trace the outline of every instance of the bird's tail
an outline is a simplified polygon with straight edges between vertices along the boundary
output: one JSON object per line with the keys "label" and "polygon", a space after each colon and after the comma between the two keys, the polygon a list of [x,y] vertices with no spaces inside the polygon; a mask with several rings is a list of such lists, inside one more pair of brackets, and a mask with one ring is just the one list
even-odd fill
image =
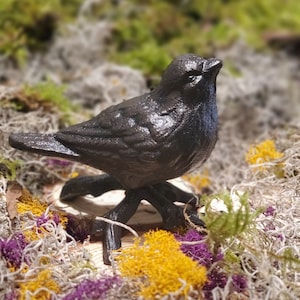
{"label": "bird's tail", "polygon": [[23,133],[17,133],[9,135],[9,144],[13,147],[20,150],[32,152],[41,154],[47,156],[55,156],[70,159],[76,160],[80,155],[65,146],[55,139],[55,135],[51,134]]}

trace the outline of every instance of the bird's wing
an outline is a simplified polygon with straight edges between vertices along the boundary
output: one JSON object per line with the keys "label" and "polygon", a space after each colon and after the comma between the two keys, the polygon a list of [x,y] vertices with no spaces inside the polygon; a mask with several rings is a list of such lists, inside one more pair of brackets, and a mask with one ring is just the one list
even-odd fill
{"label": "bird's wing", "polygon": [[152,159],[154,155],[158,155],[158,148],[161,147],[161,139],[169,135],[176,127],[170,116],[165,116],[157,112],[156,103],[150,105],[151,97],[147,96],[144,101],[135,101],[138,99],[134,99],[122,103],[118,105],[110,107],[91,120],[72,126],[61,131],[56,134],[54,137],[64,145],[82,156],[87,156],[100,158],[101,156],[118,157],[121,159],[137,158],[146,159]]}
{"label": "bird's wing", "polygon": [[13,147],[17,149],[38,153],[45,155],[56,156],[63,157],[71,159],[75,159],[79,157],[79,155],[56,140],[53,134],[24,133],[16,133],[9,136],[9,144]]}

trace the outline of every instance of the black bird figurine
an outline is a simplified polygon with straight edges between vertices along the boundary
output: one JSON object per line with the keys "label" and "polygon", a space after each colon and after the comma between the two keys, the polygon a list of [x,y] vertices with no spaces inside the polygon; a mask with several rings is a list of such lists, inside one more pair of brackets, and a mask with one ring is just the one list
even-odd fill
{"label": "black bird figurine", "polygon": [[[180,176],[204,163],[212,151],[217,140],[218,119],[216,101],[216,78],[222,66],[222,61],[215,58],[205,59],[194,54],[185,54],[174,59],[164,72],[160,84],[150,92],[110,107],[88,121],[68,127],[52,134],[22,133],[11,134],[9,138],[10,145],[17,149],[39,153],[43,155],[60,157],[80,162],[101,170],[108,174],[96,176],[85,176],[72,179],[64,185],[60,197],[64,201],[88,194],[98,196],[108,191],[116,189],[122,189],[126,190],[125,197],[115,208],[108,212],[105,216],[113,220],[126,223],[135,212],[141,200],[145,199],[153,205],[162,216],[165,228],[170,229],[184,224],[185,220],[183,209],[173,202],[192,202],[195,206],[195,197],[191,194],[183,191],[166,181],[173,178]],[[119,248],[121,244],[121,228],[115,225],[101,223],[103,234],[103,258],[105,263],[110,264],[110,251]],[[190,209],[187,213],[193,222],[203,225],[195,210]]]}

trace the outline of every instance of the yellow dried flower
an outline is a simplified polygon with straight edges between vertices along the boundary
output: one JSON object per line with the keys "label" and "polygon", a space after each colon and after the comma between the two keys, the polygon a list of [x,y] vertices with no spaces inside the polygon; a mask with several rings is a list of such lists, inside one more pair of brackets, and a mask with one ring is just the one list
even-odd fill
{"label": "yellow dried flower", "polygon": [[[31,212],[33,215],[38,217],[43,215],[46,211],[48,205],[45,203],[40,202],[39,200],[31,195],[28,190],[24,189],[23,188],[22,193],[22,194],[19,198],[17,204],[17,210],[18,214],[25,214],[23,213]],[[56,213],[59,217],[59,223],[65,228],[68,221],[67,217],[61,212],[56,212]],[[50,210],[48,214],[51,218],[55,214],[51,211]]]}
{"label": "yellow dried flower", "polygon": [[72,172],[69,176],[71,178],[75,178],[79,176],[79,173],[76,171]]}
{"label": "yellow dried flower", "polygon": [[39,259],[39,263],[42,267],[44,265],[46,266],[50,264],[51,262],[50,258],[46,256],[41,256]]}
{"label": "yellow dried flower", "polygon": [[33,300],[47,300],[51,298],[51,294],[57,294],[60,292],[60,288],[58,284],[53,280],[51,270],[45,269],[41,271],[37,274],[37,275],[31,278],[26,280],[26,282],[20,282],[19,284],[20,300],[30,299]]}
{"label": "yellow dried flower", "polygon": [[201,192],[204,189],[208,187],[211,183],[209,176],[209,171],[206,169],[204,169],[202,174],[189,174],[182,176],[183,179],[187,181],[193,186],[197,189],[197,192]]}
{"label": "yellow dried flower", "polygon": [[17,205],[17,210],[19,214],[22,214],[30,211],[33,215],[38,216],[42,215],[45,211],[47,207],[47,205],[42,203],[31,195],[28,190],[24,189],[22,191],[22,195],[19,197]]}
{"label": "yellow dried flower", "polygon": [[[248,152],[246,153],[245,158],[249,165],[260,164],[267,163],[265,162],[270,162],[276,159],[282,158],[284,154],[280,152],[278,152],[275,146],[275,144],[273,140],[266,140],[261,143],[257,145],[251,146]],[[268,169],[268,167],[266,166],[261,165],[263,166],[259,166],[254,170],[263,171]],[[282,163],[277,165],[281,167],[281,170],[283,165]]]}
{"label": "yellow dried flower", "polygon": [[23,229],[23,233],[27,241],[33,241],[41,239],[43,236],[48,234],[50,233],[43,228],[37,228],[36,226],[30,229],[24,230]]}
{"label": "yellow dried flower", "polygon": [[187,296],[191,288],[201,288],[207,280],[205,267],[200,265],[195,261],[185,255],[181,252],[179,243],[170,232],[159,230],[157,231],[150,231],[144,235],[144,241],[141,245],[141,239],[136,239],[132,246],[121,250],[120,255],[116,257],[120,271],[123,276],[133,277],[146,278],[141,284],[140,294],[147,299],[152,299],[173,293],[178,292],[179,295]]}

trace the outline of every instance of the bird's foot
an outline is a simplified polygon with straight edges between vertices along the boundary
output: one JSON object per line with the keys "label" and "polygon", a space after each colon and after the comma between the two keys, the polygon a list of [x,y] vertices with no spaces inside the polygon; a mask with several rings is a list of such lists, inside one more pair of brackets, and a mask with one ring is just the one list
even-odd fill
{"label": "bird's foot", "polygon": [[[198,201],[196,197],[193,194],[185,192],[173,185],[167,182],[154,185],[147,188],[148,194],[145,199],[151,204],[155,207],[162,217],[165,229],[171,230],[178,227],[183,226],[187,223],[186,216],[189,220],[189,221],[199,226],[204,226],[203,221],[198,217],[196,204]],[[174,204],[174,202],[178,202],[187,204],[191,204],[191,208],[186,209],[180,206]]]}
{"label": "bird's foot", "polygon": [[[193,224],[200,226],[204,226],[203,221],[198,217],[196,209],[197,199],[192,193],[187,193],[167,182],[157,184],[136,189],[127,190],[125,194],[125,198],[114,208],[104,215],[108,219],[126,224],[136,211],[141,200],[147,200],[150,204],[154,206],[161,216],[163,221],[163,225],[165,229],[171,230],[186,225],[186,215]],[[65,184],[60,196],[63,201],[69,201],[79,196],[90,194],[94,196],[99,196],[111,190],[124,189],[114,178],[108,175],[100,175],[98,176],[85,176],[72,179]],[[105,264],[111,264],[110,255],[113,250],[118,250],[121,246],[121,238],[122,228],[118,225],[101,221],[96,221],[94,227],[94,232],[102,232],[103,246],[103,260]],[[178,202],[187,204],[191,204],[191,208],[184,210],[184,208],[173,203]]]}
{"label": "bird's foot", "polygon": [[[123,223],[127,223],[132,216],[133,216],[137,209],[139,204],[142,199],[139,191],[134,190],[130,190],[125,193],[125,198],[114,208],[104,215],[105,218],[115,221]],[[121,240],[122,228],[119,226],[112,223],[105,223],[101,225],[99,224],[102,230],[103,234],[102,241],[103,239],[103,262],[106,264],[111,264],[110,254],[114,250],[118,250],[121,246]]]}

